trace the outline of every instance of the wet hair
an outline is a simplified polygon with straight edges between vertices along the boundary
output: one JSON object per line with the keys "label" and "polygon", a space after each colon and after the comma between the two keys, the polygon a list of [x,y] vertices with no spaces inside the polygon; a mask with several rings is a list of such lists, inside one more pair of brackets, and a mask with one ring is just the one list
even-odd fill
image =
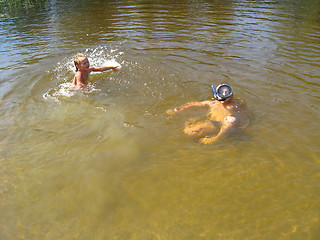
{"label": "wet hair", "polygon": [[79,53],[81,54],[76,54],[78,55],[74,56],[74,64],[76,68],[76,71],[78,71],[77,65],[79,65],[81,63],[80,58],[87,57],[86,55]]}

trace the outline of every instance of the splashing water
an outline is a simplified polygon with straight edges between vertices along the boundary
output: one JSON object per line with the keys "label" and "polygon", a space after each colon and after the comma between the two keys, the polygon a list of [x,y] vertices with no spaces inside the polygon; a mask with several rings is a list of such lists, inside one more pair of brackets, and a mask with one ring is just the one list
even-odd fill
{"label": "splashing water", "polygon": [[52,100],[56,102],[59,102],[64,99],[72,97],[76,95],[80,95],[84,96],[87,94],[89,94],[95,92],[100,91],[98,88],[97,90],[93,84],[88,84],[85,88],[81,89],[77,89],[69,82],[68,82],[60,84],[57,88],[50,89],[47,93],[43,94],[43,98],[47,100]]}
{"label": "splashing water", "polygon": [[[69,76],[75,74],[75,69],[73,61],[73,56],[62,59],[59,63],[57,67],[53,70],[55,77],[54,81],[62,82],[56,87],[49,89],[44,95],[43,93],[43,98],[47,100],[52,100],[56,102],[60,102],[63,99],[69,98],[78,95],[84,95],[99,91],[101,89],[97,89],[94,84],[89,84],[85,88],[80,90],[75,88],[72,84],[70,79],[73,79]],[[94,49],[87,49],[82,53],[89,57],[90,66],[117,66],[120,70],[121,64],[115,60],[124,53],[114,49],[108,49],[105,47],[99,47]],[[98,74],[101,72],[94,72],[91,74]],[[122,60],[122,64],[124,63]]]}

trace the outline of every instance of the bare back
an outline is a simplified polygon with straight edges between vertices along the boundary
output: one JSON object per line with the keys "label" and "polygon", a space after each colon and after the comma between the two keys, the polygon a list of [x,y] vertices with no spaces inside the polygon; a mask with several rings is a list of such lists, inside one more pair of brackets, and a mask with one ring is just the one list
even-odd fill
{"label": "bare back", "polygon": [[222,103],[217,101],[215,101],[211,104],[210,105],[210,111],[208,115],[208,116],[211,121],[224,122],[229,118],[231,117],[235,119],[235,126],[237,127],[241,127],[248,124],[249,120],[249,117],[246,109],[244,104],[239,102],[233,99],[226,103]]}

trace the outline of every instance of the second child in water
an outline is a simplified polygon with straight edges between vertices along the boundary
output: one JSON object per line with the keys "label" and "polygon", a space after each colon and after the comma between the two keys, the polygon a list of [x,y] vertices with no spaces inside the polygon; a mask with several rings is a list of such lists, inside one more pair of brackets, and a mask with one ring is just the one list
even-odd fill
{"label": "second child in water", "polygon": [[177,108],[167,110],[166,113],[171,116],[177,113],[191,108],[192,107],[196,107],[205,106],[209,108],[206,120],[200,119],[191,119],[185,123],[184,133],[198,139],[199,142],[205,144],[211,144],[229,135],[236,130],[245,128],[250,122],[249,114],[245,106],[242,102],[233,99],[233,92],[231,86],[225,83],[216,86],[218,87],[211,86],[216,100],[208,100],[200,102],[190,102]]}
{"label": "second child in water", "polygon": [[83,88],[88,84],[88,80],[89,76],[92,71],[101,72],[109,70],[116,69],[120,67],[119,65],[110,66],[96,67],[91,67],[88,59],[86,55],[82,54],[79,54],[74,57],[74,62],[76,69],[76,73],[73,79],[72,83],[75,87],[79,89]]}

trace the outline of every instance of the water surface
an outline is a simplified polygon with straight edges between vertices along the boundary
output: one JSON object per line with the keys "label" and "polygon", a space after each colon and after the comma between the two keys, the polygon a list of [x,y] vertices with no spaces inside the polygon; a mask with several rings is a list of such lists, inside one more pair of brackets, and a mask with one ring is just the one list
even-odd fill
{"label": "water surface", "polygon": [[[246,1],[240,0],[218,1],[105,1],[71,1],[50,0],[37,2],[32,6],[1,5],[0,36],[0,102],[1,112],[0,135],[0,239],[189,239],[319,239],[320,186],[319,161],[320,47],[320,3],[315,0],[287,1]],[[227,82],[233,86],[235,97],[244,101],[250,110],[253,120],[248,128],[214,145],[201,145],[183,134],[183,124],[188,118],[206,115],[206,109],[194,109],[169,119],[164,111],[191,101],[200,101],[212,98],[210,85]],[[91,75],[92,88],[88,91],[74,92],[67,90],[74,74],[73,56],[79,52],[87,54],[92,65],[97,66],[114,61],[121,64],[121,70]]]}

